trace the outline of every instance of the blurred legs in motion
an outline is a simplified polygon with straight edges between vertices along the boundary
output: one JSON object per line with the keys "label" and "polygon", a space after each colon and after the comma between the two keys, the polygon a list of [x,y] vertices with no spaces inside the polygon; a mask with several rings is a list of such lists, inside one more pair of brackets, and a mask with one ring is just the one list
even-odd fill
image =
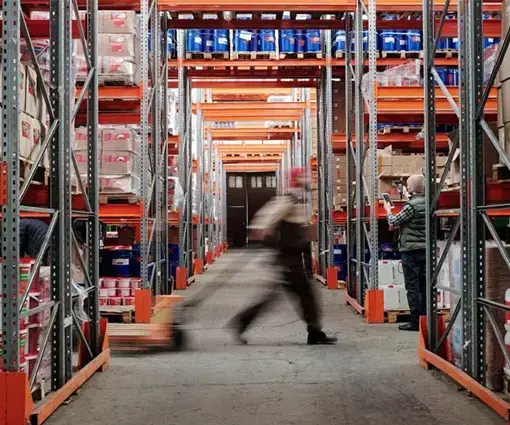
{"label": "blurred legs in motion", "polygon": [[254,321],[258,317],[264,312],[268,310],[277,302],[280,295],[280,287],[290,295],[297,303],[301,319],[307,324],[308,336],[308,344],[312,345],[317,344],[332,344],[336,342],[336,338],[327,337],[322,331],[321,314],[318,306],[317,299],[314,289],[303,266],[303,260],[301,255],[286,256],[280,255],[279,260],[282,267],[283,281],[279,281],[272,284],[259,300],[235,316],[229,323],[229,327],[233,328],[237,341],[246,345],[247,342],[243,335]]}

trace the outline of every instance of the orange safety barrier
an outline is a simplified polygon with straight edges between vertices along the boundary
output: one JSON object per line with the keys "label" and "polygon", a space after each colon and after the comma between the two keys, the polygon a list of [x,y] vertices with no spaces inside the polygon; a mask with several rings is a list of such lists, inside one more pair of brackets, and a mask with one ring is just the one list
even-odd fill
{"label": "orange safety barrier", "polygon": [[327,288],[331,290],[338,289],[338,271],[336,267],[328,267],[326,275],[327,279]]}
{"label": "orange safety barrier", "polygon": [[[418,358],[420,363],[424,368],[428,369],[432,366],[440,370],[487,405],[507,421],[510,421],[510,404],[506,401],[497,396],[497,395],[451,363],[451,352],[449,346],[445,341],[436,354],[426,348],[427,332],[427,321],[425,316],[420,317],[420,326],[418,350]],[[438,335],[442,335],[445,330],[444,318],[440,315],[437,320]]]}
{"label": "orange safety barrier", "polygon": [[[97,371],[104,371],[108,366],[110,355],[107,325],[107,319],[100,319],[100,335],[101,353],[85,364],[85,351],[82,343],[80,343],[78,364],[79,370],[63,387],[49,395],[36,407],[32,399],[27,373],[19,372],[0,372],[0,425],[25,425],[29,423],[35,425],[40,425],[46,420]],[[84,327],[85,334],[89,339],[88,323]]]}
{"label": "orange safety barrier", "polygon": [[372,324],[377,324],[384,323],[384,291],[378,289],[376,290],[367,290],[365,298],[365,319],[367,323]]}
{"label": "orange safety barrier", "polygon": [[204,268],[204,260],[202,259],[198,258],[194,260],[194,273],[195,275],[199,275],[203,274]]}
{"label": "orange safety barrier", "polygon": [[206,257],[206,261],[208,265],[212,265],[214,260],[213,253],[214,252],[210,251],[208,253],[207,251]]}
{"label": "orange safety barrier", "polygon": [[151,289],[139,289],[135,291],[135,319],[136,323],[150,323],[151,315],[152,302],[152,298]]}
{"label": "orange safety barrier", "polygon": [[187,269],[184,267],[177,267],[176,274],[176,289],[179,290],[183,290],[187,289]]}

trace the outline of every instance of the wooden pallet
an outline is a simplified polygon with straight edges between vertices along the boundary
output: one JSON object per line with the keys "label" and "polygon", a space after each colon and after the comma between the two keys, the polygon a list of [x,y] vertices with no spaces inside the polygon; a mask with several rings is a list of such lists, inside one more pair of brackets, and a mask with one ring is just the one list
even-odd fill
{"label": "wooden pallet", "polygon": [[492,178],[494,182],[501,181],[509,180],[510,178],[510,171],[506,165],[501,164],[497,164],[492,166],[493,174]]}
{"label": "wooden pallet", "polygon": [[[394,323],[405,322],[410,320],[410,310],[390,310],[385,312],[385,323]],[[443,316],[446,322],[448,322],[450,318],[450,309],[439,309],[439,314]]]}
{"label": "wooden pallet", "polygon": [[444,49],[440,50],[436,50],[436,52],[435,56],[437,57],[450,58],[457,57],[458,55],[458,50],[450,49]]}
{"label": "wooden pallet", "polygon": [[321,52],[317,52],[319,53],[281,53],[280,55],[280,59],[306,59],[304,58],[312,59],[316,58],[317,59],[322,59],[323,57],[323,53]]}
{"label": "wooden pallet", "polygon": [[[32,184],[41,185],[46,185],[48,181],[49,173],[43,165],[39,165],[33,178]],[[33,161],[21,157],[19,162],[20,166],[20,176],[22,180],[27,179],[33,166]]]}
{"label": "wooden pallet", "polygon": [[277,57],[276,52],[232,52],[232,56],[231,56],[233,60],[241,60],[245,59],[245,60],[268,59],[276,59]]}
{"label": "wooden pallet", "polygon": [[378,130],[378,134],[382,134],[403,133],[409,133],[414,132],[418,133],[424,129],[422,127],[402,126],[393,126],[389,125],[383,127]]}
{"label": "wooden pallet", "polygon": [[134,319],[134,313],[135,309],[134,305],[129,306],[99,306],[100,316],[107,318],[110,323],[110,321],[118,322],[120,321],[125,324],[129,324],[133,323]]}
{"label": "wooden pallet", "polygon": [[135,86],[136,82],[134,76],[110,75],[98,75],[98,84],[101,86]]}
{"label": "wooden pallet", "polygon": [[99,204],[135,204],[139,202],[139,197],[137,194],[129,193],[100,193],[99,198]]}
{"label": "wooden pallet", "polygon": [[395,57],[403,59],[408,58],[423,58],[423,51],[381,51],[381,56],[382,58],[386,58]]}
{"label": "wooden pallet", "polygon": [[228,51],[226,52],[190,52],[186,53],[186,59],[202,59],[206,60],[213,59],[229,59],[229,53]]}

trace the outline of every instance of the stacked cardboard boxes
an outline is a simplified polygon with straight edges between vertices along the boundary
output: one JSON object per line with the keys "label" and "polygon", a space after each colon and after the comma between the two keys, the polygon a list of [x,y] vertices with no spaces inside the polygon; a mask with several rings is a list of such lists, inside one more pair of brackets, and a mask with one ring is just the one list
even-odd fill
{"label": "stacked cardboard boxes", "polygon": [[347,201],[347,197],[346,162],[347,160],[346,155],[336,155],[333,160],[334,184],[334,202],[335,210],[341,209],[345,206]]}
{"label": "stacked cardboard boxes", "polygon": [[[139,53],[139,41],[137,35],[139,30],[138,17],[134,11],[100,11],[98,14],[98,28],[99,34],[98,41],[99,75],[100,84],[112,82],[132,85],[138,83],[139,79],[138,75]],[[74,47],[74,62],[78,69],[78,74],[77,79],[83,81],[87,76],[87,64],[81,40],[75,40]]]}
{"label": "stacked cardboard boxes", "polygon": [[[123,194],[138,195],[140,188],[140,140],[139,136],[135,131],[121,127],[109,127],[99,129],[99,176],[100,192],[104,194]],[[87,148],[87,133],[86,128],[77,128],[75,131],[75,138],[74,143],[79,172],[83,181],[86,182],[86,176],[88,163]],[[77,181],[74,186],[78,187]]]}

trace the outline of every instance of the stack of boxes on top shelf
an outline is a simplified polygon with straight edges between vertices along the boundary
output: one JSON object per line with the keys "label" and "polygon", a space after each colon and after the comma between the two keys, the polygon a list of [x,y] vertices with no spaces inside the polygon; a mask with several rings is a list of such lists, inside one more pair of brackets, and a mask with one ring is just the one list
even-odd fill
{"label": "stack of boxes on top shelf", "polygon": [[[99,11],[98,16],[98,50],[99,72],[99,84],[106,84],[111,83],[129,85],[134,85],[138,83],[139,47],[140,43],[138,38],[139,28],[137,14],[133,11]],[[87,76],[87,69],[85,57],[81,40],[74,40],[74,63],[77,68],[78,73],[77,77],[78,81],[84,81]]]}
{"label": "stack of boxes on top shelf", "polygon": [[[42,95],[44,87],[40,87],[34,66],[28,49],[24,43],[21,49],[21,54],[19,66],[19,101],[18,105],[20,113],[19,118],[19,129],[20,133],[19,144],[19,155],[21,159],[21,177],[27,177],[29,168],[27,164],[32,164],[37,157],[40,151],[40,147],[43,142],[49,127],[50,121],[49,115]],[[39,58],[41,71],[45,81],[49,75],[49,63],[47,63],[47,54],[48,44],[47,40],[38,40],[33,42],[35,51]],[[49,169],[49,159],[47,150],[38,167]],[[44,171],[36,173],[34,181],[41,183],[45,183],[45,174]],[[0,88],[0,96],[2,96],[2,88]],[[48,93],[50,89],[46,86]],[[0,69],[0,78],[2,73]]]}
{"label": "stack of boxes on top shelf", "polygon": [[[335,155],[334,160],[332,165],[334,170],[334,206],[335,210],[341,210],[346,207],[347,197],[347,190],[346,171],[347,162],[346,153]],[[345,134],[346,130],[345,87],[345,81],[333,81],[333,134]]]}
{"label": "stack of boxes on top shelf", "polygon": [[[45,335],[50,322],[51,313],[51,309],[45,309],[40,312],[20,319],[19,324],[20,372],[24,372],[31,376],[34,370],[38,356],[43,347]],[[49,276],[49,267],[42,267],[37,272],[26,301],[22,308],[22,313],[36,308],[50,301],[51,299],[51,286]],[[51,365],[52,361],[51,348],[51,338],[42,357],[39,369],[36,376],[35,382],[43,395],[51,390]],[[19,284],[20,290],[20,296],[25,292],[35,261],[27,258],[20,259],[19,270],[20,280]],[[0,372],[2,369],[2,322],[0,322]],[[2,311],[1,294],[0,297],[0,318],[2,315]]]}

